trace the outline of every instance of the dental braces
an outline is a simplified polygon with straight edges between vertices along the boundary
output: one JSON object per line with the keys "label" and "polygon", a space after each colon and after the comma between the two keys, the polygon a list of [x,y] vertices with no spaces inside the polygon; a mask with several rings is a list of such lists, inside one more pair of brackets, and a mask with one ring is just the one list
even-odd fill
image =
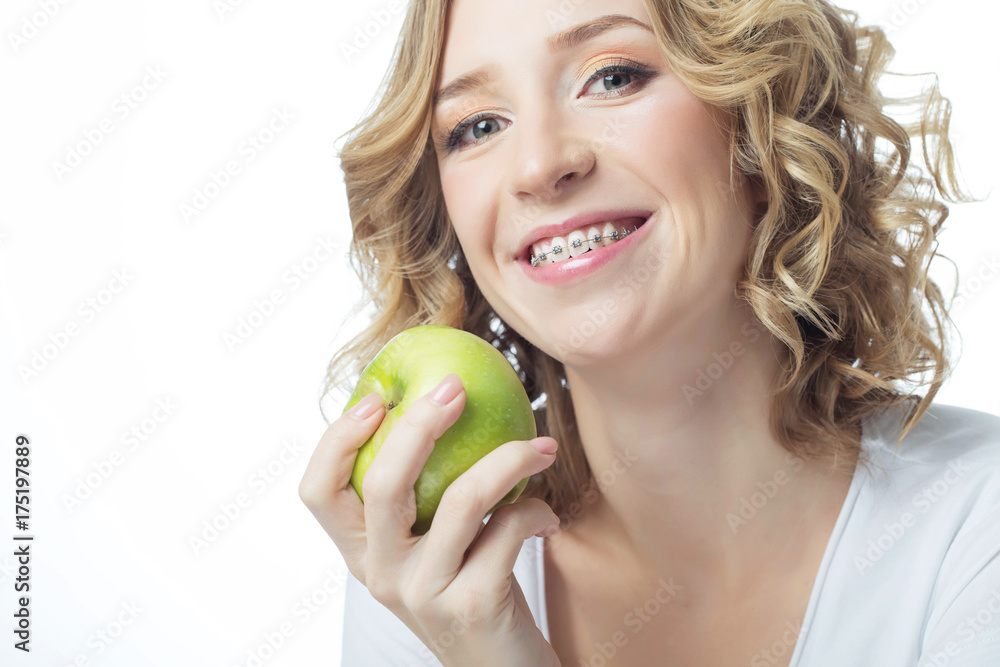
{"label": "dental braces", "polygon": [[[633,230],[629,230],[624,226],[620,232],[616,229],[608,235],[614,242],[629,235],[638,229],[634,225]],[[533,267],[537,267],[540,262],[544,260],[549,253],[542,252],[539,256],[532,256],[530,261]],[[569,250],[561,245],[551,247],[550,254],[559,254],[564,250]],[[598,244],[603,238],[602,234],[597,234],[587,240]],[[575,239],[570,242],[571,248],[578,248],[584,243],[579,239]]]}

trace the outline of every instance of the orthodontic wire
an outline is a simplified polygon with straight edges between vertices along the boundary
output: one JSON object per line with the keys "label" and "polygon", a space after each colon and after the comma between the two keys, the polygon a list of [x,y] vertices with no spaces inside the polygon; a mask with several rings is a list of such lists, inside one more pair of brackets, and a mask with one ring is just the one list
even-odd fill
{"label": "orthodontic wire", "polygon": [[[629,235],[638,229],[635,225],[631,231],[624,227],[622,228],[621,233],[616,229],[607,236],[616,241]],[[549,253],[542,252],[539,256],[531,256],[531,262],[532,266],[537,266],[539,262],[543,261]],[[565,248],[560,245],[551,248],[550,253],[555,254],[560,254]],[[600,242],[603,237],[600,233],[587,240],[589,240],[595,243]],[[578,239],[574,239],[571,243],[572,248],[579,248],[583,243]]]}

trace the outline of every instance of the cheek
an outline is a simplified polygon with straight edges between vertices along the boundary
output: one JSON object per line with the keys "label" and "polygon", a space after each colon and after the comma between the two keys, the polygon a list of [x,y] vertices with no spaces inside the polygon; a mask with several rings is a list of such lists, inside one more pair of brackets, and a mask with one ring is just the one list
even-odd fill
{"label": "cheek", "polygon": [[729,144],[724,125],[712,109],[679,84],[661,87],[626,117],[628,125],[624,129],[620,157],[632,172],[663,198],[668,226],[660,232],[673,249],[677,264],[700,276],[719,271],[735,272],[743,263],[750,232],[749,211],[742,179],[735,175],[731,187]]}
{"label": "cheek", "polygon": [[[725,129],[718,117],[709,107],[677,82],[666,85],[645,100],[628,117],[629,128],[622,135],[627,138],[622,155],[630,161],[637,173],[666,198],[668,205],[675,214],[693,222],[701,221],[706,225],[715,220],[725,221],[741,210],[745,196],[742,180],[735,174],[732,186],[730,182],[730,149]],[[698,234],[698,228],[686,230]]]}
{"label": "cheek", "polygon": [[475,176],[475,169],[467,167],[463,169],[445,170],[440,173],[442,190],[449,217],[463,248],[467,255],[473,252],[472,243],[474,239],[469,235],[472,229],[484,229],[481,222],[485,209],[486,199],[481,187],[477,187],[478,180]]}
{"label": "cheek", "polygon": [[712,198],[729,191],[729,147],[721,128],[707,106],[695,97],[680,82],[663,87],[630,110],[626,120],[624,155],[633,156],[632,161],[651,182],[666,194],[671,190],[683,190],[686,194],[685,199],[698,192],[712,192]]}
{"label": "cheek", "polygon": [[496,262],[494,254],[499,253],[496,223],[497,179],[495,167],[490,168],[486,160],[477,160],[475,164],[461,165],[451,170],[440,170],[442,192],[450,221],[474,278],[482,290],[495,280]]}
{"label": "cheek", "polygon": [[468,204],[467,199],[463,197],[462,176],[462,172],[457,170],[451,170],[441,167],[439,162],[439,175],[442,191],[447,209],[451,218],[461,217],[460,214]]}

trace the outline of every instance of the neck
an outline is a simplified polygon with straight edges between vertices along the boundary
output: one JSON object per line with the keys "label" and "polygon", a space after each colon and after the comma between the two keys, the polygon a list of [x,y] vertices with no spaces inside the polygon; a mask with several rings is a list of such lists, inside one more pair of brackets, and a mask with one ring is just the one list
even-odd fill
{"label": "neck", "polygon": [[807,539],[813,534],[824,548],[849,486],[855,462],[842,462],[836,470],[826,460],[797,458],[782,447],[770,429],[771,396],[783,360],[781,346],[756,319],[745,317],[705,340],[704,331],[683,341],[672,335],[670,346],[660,346],[658,356],[634,346],[635,356],[621,355],[613,365],[565,366],[582,445],[599,489],[597,499],[567,530],[606,550],[610,557],[632,559],[660,577],[671,577],[687,591],[690,600],[712,600],[746,594],[769,579],[768,572],[787,574],[818,544]]}

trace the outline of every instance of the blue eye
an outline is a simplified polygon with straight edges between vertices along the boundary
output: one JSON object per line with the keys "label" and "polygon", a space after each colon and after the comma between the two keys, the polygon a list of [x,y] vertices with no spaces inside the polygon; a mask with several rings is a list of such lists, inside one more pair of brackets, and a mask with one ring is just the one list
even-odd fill
{"label": "blue eye", "polygon": [[[598,97],[610,97],[617,96],[643,83],[654,76],[654,72],[642,64],[624,60],[619,60],[608,66],[601,68],[592,75],[584,87],[584,93],[589,93]],[[601,86],[603,90],[590,91],[595,86]]]}
{"label": "blue eye", "polygon": [[[442,147],[446,152],[450,152],[458,148],[479,143],[485,140],[490,136],[499,132],[503,129],[500,118],[492,115],[487,111],[474,115],[458,124],[447,136],[440,138],[444,141]],[[472,139],[465,138],[471,128]],[[510,121],[502,121],[506,124]]]}
{"label": "blue eye", "polygon": [[[599,99],[621,96],[641,87],[644,83],[655,76],[655,72],[644,65],[633,61],[619,59],[593,73],[584,85],[582,96],[591,96]],[[489,137],[502,131],[511,122],[487,112],[481,112],[462,121],[450,132],[437,134],[437,142],[440,150],[447,153],[488,141]],[[590,91],[597,85],[604,90]]]}
{"label": "blue eye", "polygon": [[475,139],[481,139],[491,134],[493,134],[500,130],[499,123],[496,118],[486,118],[477,122],[471,126],[472,134]]}
{"label": "blue eye", "polygon": [[605,76],[601,81],[608,90],[613,90],[629,84],[631,81],[631,75],[627,73],[619,73]]}

